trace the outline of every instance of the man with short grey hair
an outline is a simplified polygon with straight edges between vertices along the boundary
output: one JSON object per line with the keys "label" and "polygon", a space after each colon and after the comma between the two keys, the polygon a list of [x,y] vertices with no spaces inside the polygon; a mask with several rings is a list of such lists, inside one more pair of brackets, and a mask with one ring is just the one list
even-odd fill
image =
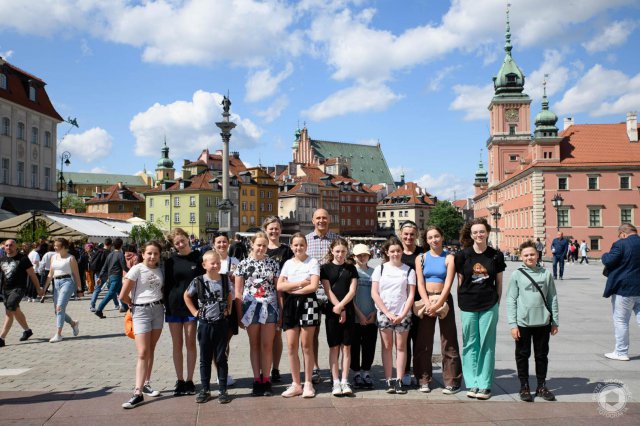
{"label": "man with short grey hair", "polygon": [[608,253],[603,254],[602,262],[607,272],[607,281],[603,297],[610,297],[613,309],[613,316],[615,340],[615,348],[613,352],[604,354],[606,358],[621,361],[629,361],[628,351],[629,347],[629,323],[632,311],[635,315],[637,321],[640,326],[640,238],[637,233],[636,227],[630,224],[623,224],[618,229],[619,240],[614,243]]}

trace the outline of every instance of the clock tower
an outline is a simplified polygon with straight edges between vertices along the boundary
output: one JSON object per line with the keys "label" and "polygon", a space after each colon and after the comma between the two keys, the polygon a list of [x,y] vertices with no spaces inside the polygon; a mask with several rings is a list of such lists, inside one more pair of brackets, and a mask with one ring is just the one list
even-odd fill
{"label": "clock tower", "polygon": [[493,78],[494,86],[494,95],[488,108],[490,113],[490,136],[487,142],[489,157],[489,186],[494,185],[508,178],[512,174],[520,170],[520,160],[524,158],[528,150],[528,146],[532,140],[531,135],[530,108],[531,98],[524,92],[525,76],[512,57],[512,50],[509,17],[509,12],[507,8],[506,17],[505,49],[506,54],[502,65],[497,75]]}

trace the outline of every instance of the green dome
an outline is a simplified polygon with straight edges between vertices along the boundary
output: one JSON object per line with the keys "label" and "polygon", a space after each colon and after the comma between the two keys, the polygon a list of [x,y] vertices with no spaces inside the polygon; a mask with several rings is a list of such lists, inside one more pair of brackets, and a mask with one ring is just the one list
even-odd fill
{"label": "green dome", "polygon": [[293,149],[297,149],[298,148],[301,134],[301,130],[299,129],[297,129],[295,133],[295,139],[293,143]]}
{"label": "green dome", "polygon": [[496,95],[505,94],[521,93],[524,90],[525,78],[524,74],[513,59],[511,54],[512,48],[508,13],[507,9],[507,14],[505,40],[505,45],[504,49],[506,53],[503,63],[497,75],[493,78],[495,93]]}
{"label": "green dome", "polygon": [[558,133],[558,129],[556,125],[558,118],[556,114],[549,110],[549,104],[546,92],[546,80],[544,83],[544,92],[542,100],[542,110],[535,116],[535,131],[534,133],[536,137],[556,137]]}
{"label": "green dome", "polygon": [[488,172],[484,169],[482,160],[480,160],[478,168],[475,174],[476,180],[482,179],[486,179],[488,174]]}
{"label": "green dome", "polygon": [[169,169],[173,168],[174,164],[174,163],[169,157],[169,148],[166,144],[166,140],[165,138],[164,145],[161,150],[162,155],[161,159],[158,160],[157,164],[157,168],[165,168]]}
{"label": "green dome", "polygon": [[535,127],[542,126],[555,126],[557,122],[558,118],[556,114],[551,111],[547,110],[542,110],[536,115],[535,120]]}

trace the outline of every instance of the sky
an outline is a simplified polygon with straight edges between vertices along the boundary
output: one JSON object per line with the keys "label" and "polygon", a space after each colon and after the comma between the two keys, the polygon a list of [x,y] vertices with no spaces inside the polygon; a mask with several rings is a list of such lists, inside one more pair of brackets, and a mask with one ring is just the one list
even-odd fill
{"label": "sky", "polygon": [[[234,128],[230,146],[248,166],[289,163],[296,128],[306,125],[311,139],[380,145],[394,178],[404,173],[406,181],[416,181],[431,194],[447,200],[472,195],[474,175],[481,157],[486,165],[486,141],[489,135],[488,105],[493,95],[492,81],[504,59],[506,0],[314,0],[288,1],[266,0],[0,0],[0,57],[44,80],[52,103],[63,118],[77,118],[79,129],[62,122],[58,127],[58,149],[72,153],[70,171],[133,174],[142,170],[154,171],[165,138],[178,171],[186,158],[192,160],[204,149],[219,150],[222,142],[215,122],[221,120],[221,97],[229,93]],[[573,117],[576,123],[613,123],[625,121],[626,112],[640,110],[640,61],[637,52],[640,29],[640,0],[511,0],[510,19],[514,59],[526,75],[525,91],[532,99],[532,119],[539,112],[545,73],[550,107],[559,117],[559,129],[564,117]]]}

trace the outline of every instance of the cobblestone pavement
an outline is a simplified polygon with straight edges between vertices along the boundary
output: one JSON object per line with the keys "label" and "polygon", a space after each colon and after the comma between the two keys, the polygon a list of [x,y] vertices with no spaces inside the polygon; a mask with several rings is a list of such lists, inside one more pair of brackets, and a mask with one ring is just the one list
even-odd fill
{"label": "cobblestone pavement", "polygon": [[[281,421],[284,414],[290,423],[360,423],[385,424],[483,422],[497,423],[521,420],[525,423],[601,423],[604,419],[595,400],[607,383],[620,382],[625,386],[616,388],[621,401],[627,401],[626,412],[614,421],[640,424],[640,355],[640,329],[632,320],[630,362],[611,361],[602,356],[613,349],[613,337],[610,301],[601,297],[605,279],[601,275],[601,265],[566,264],[565,279],[557,282],[560,305],[560,333],[551,339],[548,384],[557,396],[558,403],[530,404],[519,403],[517,393],[519,385],[515,372],[514,347],[505,318],[505,305],[501,305],[493,396],[489,402],[469,400],[462,392],[449,397],[441,393],[441,368],[435,363],[435,389],[427,395],[414,390],[405,395],[387,395],[380,380],[375,390],[358,392],[349,399],[331,397],[329,380],[318,386],[318,396],[312,400],[285,400],[281,398],[249,398],[251,380],[247,335],[243,331],[231,341],[230,372],[238,382],[229,390],[234,400],[227,408],[214,403],[196,406],[190,397],[174,398],[169,396],[175,381],[169,330],[165,328],[157,348],[152,380],[154,387],[163,392],[163,396],[137,409],[126,412],[119,407],[134,387],[135,347],[132,341],[123,335],[123,316],[109,304],[102,320],[89,312],[89,298],[69,302],[68,313],[80,322],[80,335],[73,338],[67,324],[63,331],[64,341],[53,345],[47,341],[54,333],[53,307],[50,298],[44,304],[22,302],[22,307],[35,334],[26,342],[18,342],[22,330],[16,322],[6,341],[7,346],[0,349],[0,403],[11,410],[0,410],[0,425],[11,421],[21,424],[83,423],[88,424],[112,423],[124,413],[138,422],[192,424],[201,424],[215,418],[217,423],[251,423],[258,420]],[[328,352],[323,328],[320,341],[320,362],[324,377],[328,378]],[[276,394],[284,389],[290,378],[286,347],[280,365],[284,381],[275,387]],[[373,373],[378,380],[382,379],[381,358],[377,349]],[[520,264],[509,261],[505,279],[505,294],[509,275]],[[618,413],[616,401],[609,401],[614,415]],[[197,385],[199,377],[197,365],[194,380]],[[425,406],[424,417],[416,408]],[[535,379],[532,359],[531,363],[532,383]],[[439,342],[436,338],[434,353],[438,352]]]}

